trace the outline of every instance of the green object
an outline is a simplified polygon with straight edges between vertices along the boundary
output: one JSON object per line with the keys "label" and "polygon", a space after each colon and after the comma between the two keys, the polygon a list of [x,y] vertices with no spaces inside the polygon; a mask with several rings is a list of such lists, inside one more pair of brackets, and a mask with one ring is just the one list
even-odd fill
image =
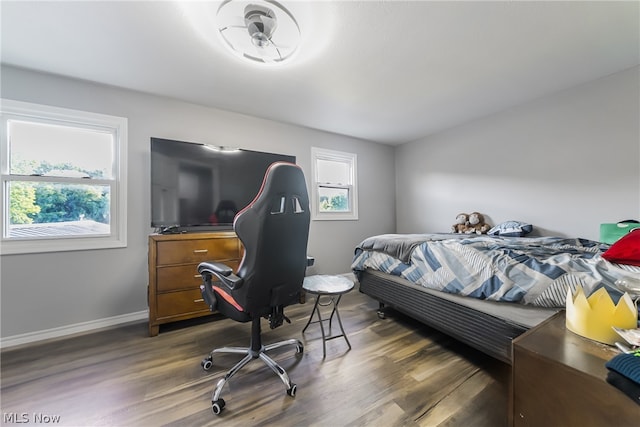
{"label": "green object", "polygon": [[600,241],[605,243],[612,244],[631,231],[636,229],[640,229],[640,223],[628,223],[622,222],[620,223],[604,223],[600,225]]}

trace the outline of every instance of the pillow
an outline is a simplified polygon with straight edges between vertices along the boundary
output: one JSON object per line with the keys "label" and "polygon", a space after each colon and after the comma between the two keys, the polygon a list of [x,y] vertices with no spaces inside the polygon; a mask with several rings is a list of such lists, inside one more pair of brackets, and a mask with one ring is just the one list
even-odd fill
{"label": "pillow", "polygon": [[622,237],[610,247],[607,251],[603,253],[602,257],[607,260],[614,263],[640,266],[640,229],[635,229]]}
{"label": "pillow", "polygon": [[507,221],[502,223],[495,226],[489,230],[487,234],[492,235],[507,237],[520,237],[524,236],[532,231],[533,227],[531,224],[526,223],[518,221]]}

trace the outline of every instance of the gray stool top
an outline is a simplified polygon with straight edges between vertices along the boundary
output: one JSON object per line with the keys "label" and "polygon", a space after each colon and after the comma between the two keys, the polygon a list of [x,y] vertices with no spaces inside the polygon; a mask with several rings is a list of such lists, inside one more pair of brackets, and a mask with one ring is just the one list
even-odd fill
{"label": "gray stool top", "polygon": [[314,275],[305,277],[303,283],[303,289],[309,293],[321,295],[340,295],[351,291],[354,287],[354,282],[346,277],[334,275]]}

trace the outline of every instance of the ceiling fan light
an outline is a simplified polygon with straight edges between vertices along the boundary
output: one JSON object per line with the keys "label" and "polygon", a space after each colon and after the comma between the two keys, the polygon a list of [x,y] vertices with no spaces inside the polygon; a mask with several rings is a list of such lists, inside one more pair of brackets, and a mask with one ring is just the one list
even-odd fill
{"label": "ceiling fan light", "polygon": [[254,32],[256,33],[251,34],[251,40],[254,45],[260,48],[266,47],[270,44],[270,40],[264,33],[258,32]]}
{"label": "ceiling fan light", "polygon": [[297,50],[300,39],[300,30],[296,20],[287,9],[277,2],[270,0],[260,0],[248,1],[236,0],[227,0],[221,4],[217,12],[217,20],[218,32],[227,47],[237,56],[260,63],[280,63],[292,57]]}

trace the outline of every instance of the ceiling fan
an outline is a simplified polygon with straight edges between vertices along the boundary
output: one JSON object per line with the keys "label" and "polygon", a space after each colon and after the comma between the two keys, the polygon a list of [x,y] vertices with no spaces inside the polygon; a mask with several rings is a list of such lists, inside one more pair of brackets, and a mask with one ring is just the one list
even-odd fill
{"label": "ceiling fan", "polygon": [[300,38],[300,31],[297,21],[286,8],[277,2],[268,0],[255,0],[250,2],[233,0],[229,0],[221,4],[217,12],[218,31],[225,44],[233,53],[246,59],[264,63],[280,63],[290,58],[296,52]]}

